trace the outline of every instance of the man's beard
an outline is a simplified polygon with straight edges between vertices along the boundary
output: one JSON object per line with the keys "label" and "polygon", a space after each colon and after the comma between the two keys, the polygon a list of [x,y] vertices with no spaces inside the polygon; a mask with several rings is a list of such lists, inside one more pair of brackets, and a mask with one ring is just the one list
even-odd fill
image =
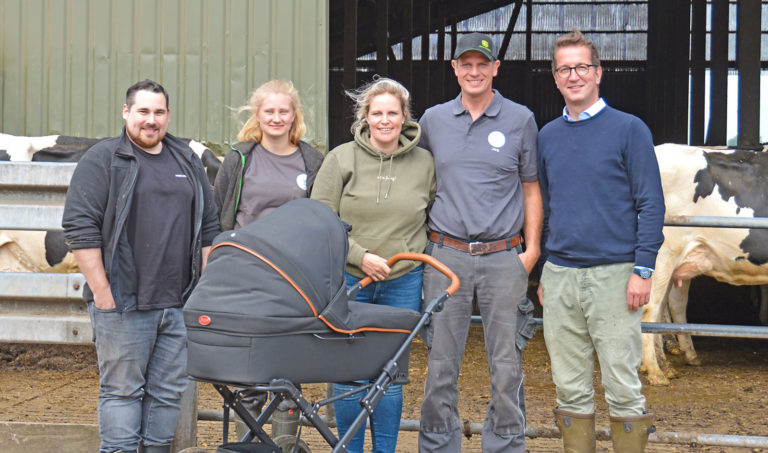
{"label": "man's beard", "polygon": [[137,145],[142,148],[146,149],[150,149],[157,145],[163,139],[165,134],[161,134],[158,127],[154,129],[158,132],[154,139],[150,139],[144,138],[141,134],[141,130],[139,130],[139,134],[135,135],[131,132],[127,131],[129,138]]}

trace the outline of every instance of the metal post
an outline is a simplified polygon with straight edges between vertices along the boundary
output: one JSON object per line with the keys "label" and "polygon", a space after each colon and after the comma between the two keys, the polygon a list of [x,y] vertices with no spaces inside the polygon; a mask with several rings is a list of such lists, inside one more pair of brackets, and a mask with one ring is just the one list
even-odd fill
{"label": "metal post", "polygon": [[190,380],[187,387],[182,396],[180,414],[173,440],[171,451],[177,451],[196,446],[198,412],[197,408],[198,396],[198,382]]}

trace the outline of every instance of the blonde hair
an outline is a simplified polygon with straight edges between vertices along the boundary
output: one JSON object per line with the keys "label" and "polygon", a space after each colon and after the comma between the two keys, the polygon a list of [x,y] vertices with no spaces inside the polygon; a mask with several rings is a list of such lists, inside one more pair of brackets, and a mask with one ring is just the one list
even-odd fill
{"label": "blonde hair", "polygon": [[556,67],[555,54],[559,49],[567,47],[577,47],[582,46],[587,47],[590,51],[592,64],[599,66],[600,62],[598,51],[593,41],[589,39],[578,30],[574,28],[572,31],[558,38],[555,42],[552,53],[552,70],[555,71]]}
{"label": "blonde hair", "polygon": [[393,79],[375,76],[373,80],[357,89],[346,91],[346,93],[355,103],[355,120],[351,127],[351,131],[354,136],[356,129],[366,121],[366,117],[369,112],[370,105],[374,97],[386,93],[391,94],[399,100],[405,117],[405,122],[413,121],[410,105],[410,95],[407,89],[401,84]]}
{"label": "blonde hair", "polygon": [[237,109],[237,113],[239,114],[245,111],[250,111],[251,115],[237,135],[237,140],[241,142],[254,141],[258,143],[262,141],[263,133],[260,127],[257,115],[262,104],[268,95],[273,94],[286,94],[290,99],[295,115],[289,134],[289,140],[291,144],[297,145],[306,132],[306,125],[304,121],[303,108],[297,91],[291,81],[277,80],[272,80],[263,84],[252,92],[248,104]]}

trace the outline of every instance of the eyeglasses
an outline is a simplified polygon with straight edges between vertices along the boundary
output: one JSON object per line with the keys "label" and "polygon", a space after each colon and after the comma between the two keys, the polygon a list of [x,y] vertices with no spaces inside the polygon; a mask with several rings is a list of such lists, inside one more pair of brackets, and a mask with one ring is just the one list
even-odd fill
{"label": "eyeglasses", "polygon": [[580,64],[572,67],[564,66],[555,69],[555,73],[561,78],[568,78],[573,70],[575,70],[578,76],[584,76],[588,74],[590,67],[596,67],[599,65],[591,64]]}

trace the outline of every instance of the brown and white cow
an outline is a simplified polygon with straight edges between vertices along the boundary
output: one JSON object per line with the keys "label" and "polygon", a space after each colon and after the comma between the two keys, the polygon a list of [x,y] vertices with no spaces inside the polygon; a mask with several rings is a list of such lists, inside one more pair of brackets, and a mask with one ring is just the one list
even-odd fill
{"label": "brown and white cow", "polygon": [[[62,231],[14,231],[0,230],[0,271],[11,272],[70,272],[77,269],[74,259],[66,246]],[[102,139],[85,138],[59,135],[35,137],[16,136],[0,133],[0,161],[78,162],[86,150]],[[212,185],[222,162],[203,144],[193,140],[182,139],[188,142],[190,147],[202,161],[206,169],[209,181]]]}
{"label": "brown and white cow", "polygon": [[[664,227],[665,240],[657,257],[650,303],[644,308],[643,322],[662,322],[667,305],[674,322],[685,323],[690,279],[700,275],[706,275],[731,285],[755,285],[768,284],[768,230],[759,229],[708,228],[700,227]],[[738,150],[711,150],[680,145],[666,144],[656,147],[665,199],[667,216],[768,217],[768,153]],[[659,335],[643,334],[643,368],[648,374],[648,380],[651,385],[666,384],[674,373],[666,364]],[[699,363],[689,335],[679,335],[678,340],[688,364]]]}

